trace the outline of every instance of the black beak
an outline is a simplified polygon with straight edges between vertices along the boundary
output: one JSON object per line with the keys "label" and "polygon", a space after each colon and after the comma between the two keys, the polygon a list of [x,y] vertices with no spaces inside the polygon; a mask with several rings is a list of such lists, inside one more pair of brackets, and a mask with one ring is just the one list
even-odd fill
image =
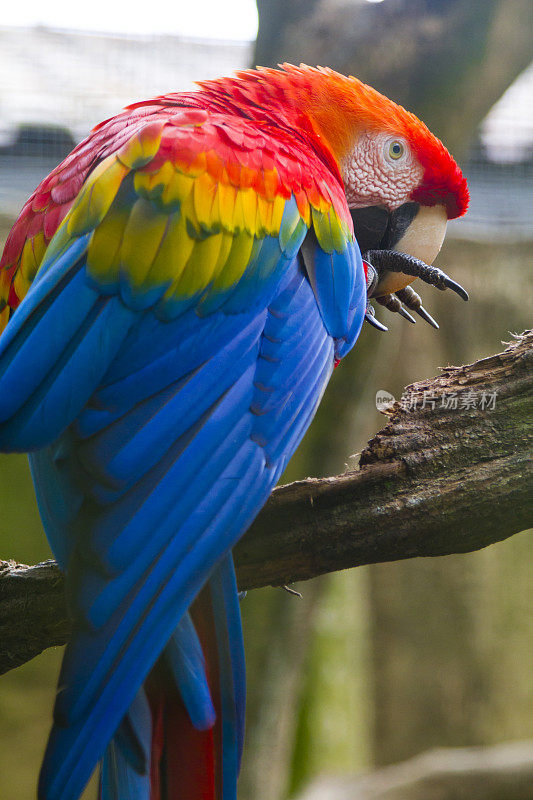
{"label": "black beak", "polygon": [[420,208],[419,204],[415,202],[407,202],[391,212],[383,206],[373,206],[350,210],[354,226],[355,235],[362,253],[371,250],[392,250],[397,243],[402,237],[416,216]]}

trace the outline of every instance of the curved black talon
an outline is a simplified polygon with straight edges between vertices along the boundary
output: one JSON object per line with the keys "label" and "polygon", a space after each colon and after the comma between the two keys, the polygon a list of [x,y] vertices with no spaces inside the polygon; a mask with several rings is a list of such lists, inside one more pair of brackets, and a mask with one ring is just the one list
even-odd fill
{"label": "curved black talon", "polygon": [[439,270],[444,277],[444,283],[446,288],[450,288],[460,296],[464,301],[468,301],[469,296],[465,289],[458,283],[449,278],[446,274]]}
{"label": "curved black talon", "polygon": [[438,331],[440,326],[439,326],[435,319],[427,312],[423,306],[421,306],[414,311],[433,327]]}
{"label": "curved black talon", "polygon": [[410,255],[393,250],[369,250],[363,254],[363,259],[374,267],[381,277],[386,271],[395,272],[402,272],[408,275],[419,278],[423,281],[441,290],[450,288],[466,301],[469,297],[465,289],[437,267],[429,265],[422,261]]}
{"label": "curved black talon", "polygon": [[398,309],[398,314],[415,325],[416,321],[414,317],[402,306]]}
{"label": "curved black talon", "polygon": [[403,289],[397,291],[396,295],[408,308],[416,313],[433,327],[438,330],[439,326],[435,319],[430,315],[422,305],[420,296],[409,286],[408,286]]}
{"label": "curved black talon", "polygon": [[415,325],[416,321],[412,315],[407,312],[396,295],[389,294],[387,295],[383,295],[375,298],[378,302],[392,312],[397,313]]}
{"label": "curved black talon", "polygon": [[384,325],[378,320],[376,319],[375,314],[373,307],[369,305],[367,308],[364,319],[370,324],[378,330],[384,332],[388,332],[388,328]]}

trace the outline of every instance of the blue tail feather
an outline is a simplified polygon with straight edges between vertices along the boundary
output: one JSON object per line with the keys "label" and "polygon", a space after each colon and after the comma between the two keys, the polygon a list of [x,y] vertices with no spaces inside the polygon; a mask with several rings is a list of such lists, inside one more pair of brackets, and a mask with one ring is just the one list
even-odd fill
{"label": "blue tail feather", "polygon": [[200,643],[190,615],[186,612],[171,637],[164,651],[167,664],[170,668],[178,690],[194,727],[200,730],[210,729],[215,721],[215,713],[206,674],[205,661]]}
{"label": "blue tail feather", "polygon": [[245,664],[240,609],[232,555],[227,553],[214,571],[210,580],[218,653],[221,692],[223,735],[223,786],[235,787],[241,759],[244,737],[246,684],[245,679]]}

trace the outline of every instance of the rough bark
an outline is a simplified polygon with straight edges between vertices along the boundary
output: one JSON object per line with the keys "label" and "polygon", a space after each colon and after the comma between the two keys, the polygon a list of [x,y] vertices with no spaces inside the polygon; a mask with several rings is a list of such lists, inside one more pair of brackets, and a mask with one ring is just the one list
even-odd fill
{"label": "rough bark", "polygon": [[[285,583],[348,567],[421,556],[435,556],[476,550],[525,529],[533,523],[532,471],[532,397],[533,333],[527,332],[502,352],[468,366],[446,368],[440,377],[408,386],[406,398],[420,410],[414,411],[396,404],[388,425],[371,440],[360,456],[360,469],[334,478],[300,481],[276,490],[264,511],[235,550],[239,581],[245,587]],[[471,392],[479,398],[497,393],[494,410],[459,408]],[[442,409],[442,400],[457,395],[459,409]]]}
{"label": "rough bark", "polygon": [[[360,469],[336,477],[301,481],[276,489],[260,516],[235,549],[239,585],[243,589],[283,584],[354,566],[422,556],[435,556],[477,550],[533,526],[532,458],[533,430],[533,331],[518,336],[504,351],[466,366],[445,368],[440,376],[408,386],[402,401],[393,406],[387,426],[372,438],[360,456]],[[68,630],[61,574],[52,561],[30,567],[0,561],[0,674],[39,654],[45,648],[65,642]],[[442,408],[456,395],[458,409]],[[494,408],[482,409],[482,397]]]}
{"label": "rough bark", "polygon": [[0,561],[0,674],[26,662],[48,647],[65,644],[69,634],[70,626],[67,614],[64,589],[64,579],[55,562],[48,561],[32,566],[21,565],[11,561]]}
{"label": "rough bark", "polygon": [[488,748],[453,748],[431,751],[402,763],[387,767],[367,776],[357,778],[331,777],[320,780],[299,796],[297,800],[511,800],[533,800],[533,741],[509,743]]}

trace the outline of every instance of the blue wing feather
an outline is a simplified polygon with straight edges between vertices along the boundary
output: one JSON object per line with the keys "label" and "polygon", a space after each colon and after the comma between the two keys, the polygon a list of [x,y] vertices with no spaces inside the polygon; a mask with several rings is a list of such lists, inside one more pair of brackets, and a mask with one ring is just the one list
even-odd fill
{"label": "blue wing feather", "polygon": [[61,569],[66,570],[75,542],[72,532],[74,524],[84,500],[84,494],[76,479],[71,450],[73,436],[68,432],[64,432],[59,440],[44,448],[29,454],[29,462],[39,510],[50,546]]}
{"label": "blue wing feather", "polygon": [[[53,267],[32,288],[0,339],[1,406],[0,411],[0,448],[5,451],[15,450],[30,451],[44,447],[54,441],[85,405],[121,346],[135,318],[134,312],[122,305],[116,297],[103,297],[89,286],[85,278],[83,257],[79,256],[79,243],[75,242],[59,260],[60,269]],[[69,271],[63,261],[70,256],[74,260]],[[55,276],[57,284],[50,283]]]}
{"label": "blue wing feather", "polygon": [[366,288],[361,254],[357,242],[346,242],[344,251],[327,253],[319,246],[314,231],[310,230],[301,248],[301,256],[327,330],[334,339],[341,339],[346,336],[349,312],[354,300],[354,294],[359,298],[362,290]]}

